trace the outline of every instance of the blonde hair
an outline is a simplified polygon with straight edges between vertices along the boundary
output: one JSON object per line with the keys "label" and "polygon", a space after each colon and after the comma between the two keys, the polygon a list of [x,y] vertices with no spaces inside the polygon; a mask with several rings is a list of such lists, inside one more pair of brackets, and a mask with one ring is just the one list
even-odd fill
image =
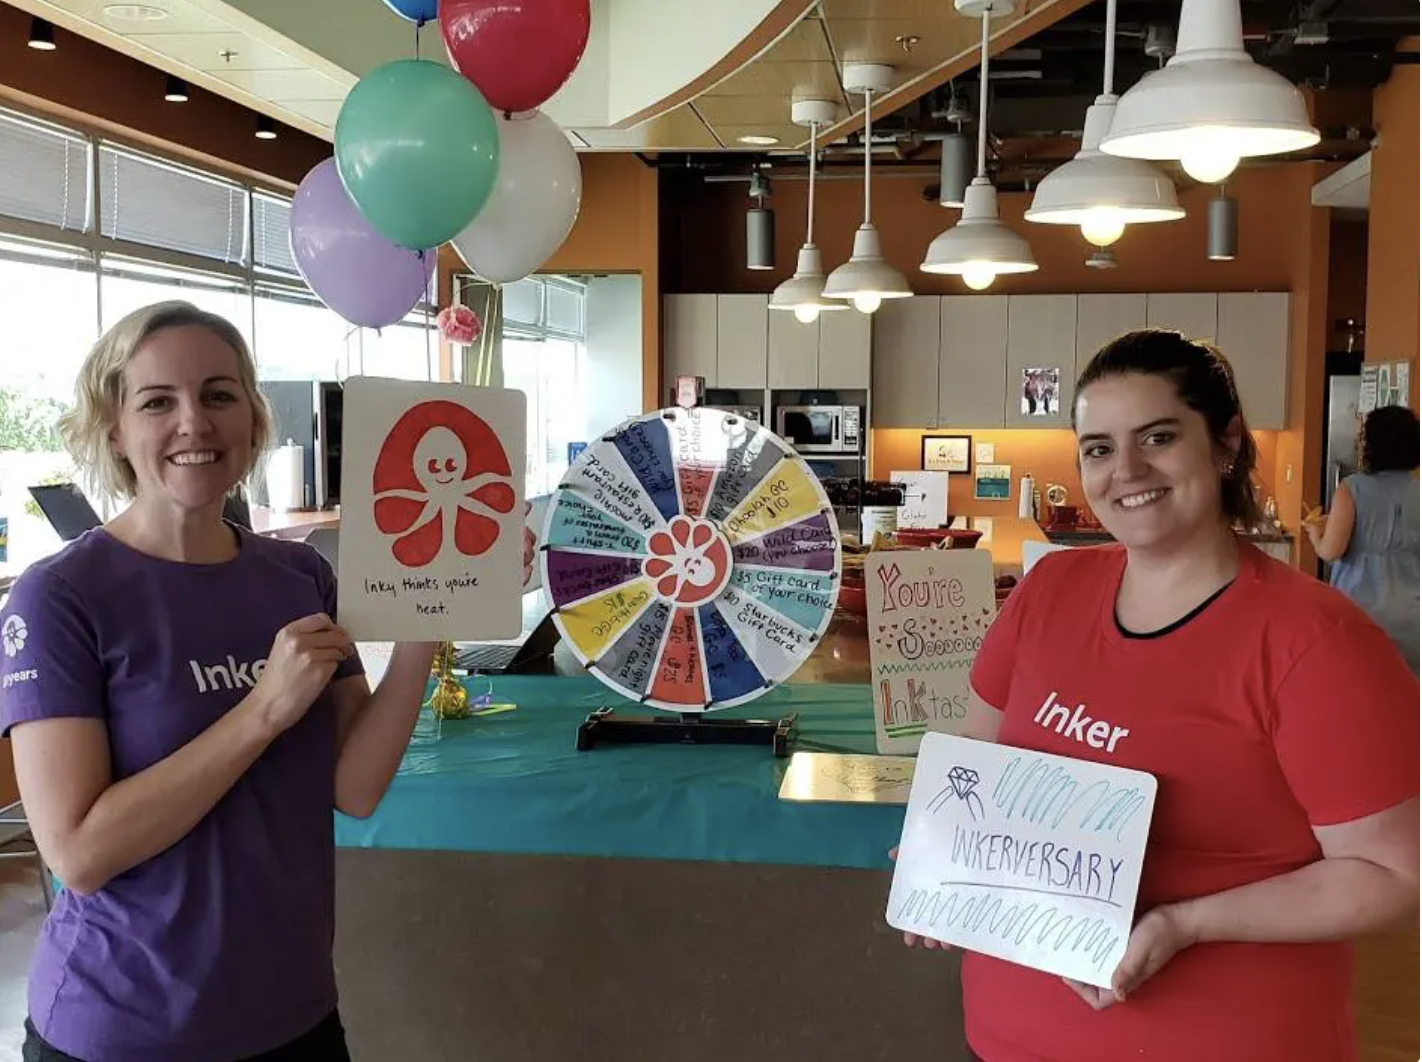
{"label": "blonde hair", "polygon": [[250,479],[271,443],[274,428],[270,406],[257,387],[256,363],[244,338],[228,320],[182,301],[169,301],[146,306],[127,315],[104,334],[91,349],[76,380],[75,405],[60,418],[59,429],[65,445],[83,479],[85,488],[95,496],[127,499],[136,496],[137,479],[130,462],[114,453],[111,436],[118,423],[120,407],[124,398],[123,371],[143,344],[153,335],[166,328],[190,326],[203,327],[227,343],[237,355],[238,378],[251,404],[253,415],[251,460],[242,480]]}

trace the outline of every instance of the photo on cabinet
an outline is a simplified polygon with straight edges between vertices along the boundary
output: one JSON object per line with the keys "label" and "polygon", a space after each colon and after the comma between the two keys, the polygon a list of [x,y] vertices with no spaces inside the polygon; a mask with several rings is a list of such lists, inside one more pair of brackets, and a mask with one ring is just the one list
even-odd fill
{"label": "photo on cabinet", "polygon": [[1023,368],[1022,373],[1023,382],[1020,412],[1024,415],[1045,417],[1058,415],[1060,411],[1059,398],[1059,380],[1060,370],[1056,368]]}

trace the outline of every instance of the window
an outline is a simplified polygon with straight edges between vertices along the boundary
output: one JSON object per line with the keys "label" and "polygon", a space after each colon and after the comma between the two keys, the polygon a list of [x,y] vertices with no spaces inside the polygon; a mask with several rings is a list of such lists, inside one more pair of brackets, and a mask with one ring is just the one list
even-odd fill
{"label": "window", "polygon": [[568,443],[585,440],[586,388],[581,385],[586,374],[584,325],[586,289],[582,283],[558,277],[531,277],[504,288],[502,351],[504,386],[525,392],[527,407],[526,493],[529,498],[551,493],[568,469]]}
{"label": "window", "polygon": [[252,342],[252,302],[248,286],[243,282],[224,276],[163,267],[137,260],[103,256],[101,270],[101,329],[107,330],[132,311],[160,301],[183,300],[232,322],[251,346]]}
{"label": "window", "polygon": [[90,232],[92,223],[92,154],[89,142],[81,135],[58,126],[7,111],[0,111],[0,215],[52,226],[63,231]]}
{"label": "window", "polygon": [[438,379],[439,367],[438,343],[432,320],[428,321],[422,312],[410,316],[405,322],[379,330],[360,330],[355,339],[353,370],[364,375],[406,380],[425,381]]}
{"label": "window", "polygon": [[59,414],[71,404],[78,370],[97,337],[132,311],[159,301],[184,300],[230,321],[252,346],[260,379],[274,381],[341,380],[355,372],[423,381],[440,377],[431,306],[425,303],[400,324],[377,332],[355,328],[324,306],[302,281],[289,247],[291,199],[226,177],[170,161],[18,112],[0,108],[0,517],[7,525],[8,545],[0,554],[0,575],[11,575],[61,544],[29,497],[28,486],[74,476],[55,430]]}
{"label": "window", "polygon": [[100,234],[111,239],[180,252],[225,263],[242,264],[247,261],[248,190],[238,183],[106,143],[99,148]]}
{"label": "window", "polygon": [[90,257],[81,251],[0,240],[0,398],[0,515],[8,524],[8,547],[0,562],[0,574],[12,574],[58,548],[60,541],[31,499],[27,487],[56,479],[72,479],[73,471],[55,428],[60,413],[71,405],[78,370],[98,334],[97,278]]}
{"label": "window", "polygon": [[354,331],[349,324],[311,295],[293,289],[259,286],[255,298],[255,347],[259,378],[273,381],[327,381],[344,379],[347,374],[349,336]]}

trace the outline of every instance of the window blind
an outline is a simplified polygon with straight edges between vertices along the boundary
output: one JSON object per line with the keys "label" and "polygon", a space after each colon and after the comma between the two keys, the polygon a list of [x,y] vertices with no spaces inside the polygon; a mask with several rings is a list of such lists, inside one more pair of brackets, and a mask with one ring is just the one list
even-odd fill
{"label": "window blind", "polygon": [[171,250],[226,263],[246,264],[248,193],[240,184],[146,156],[105,142],[99,147],[100,231],[103,236],[132,243]]}
{"label": "window blind", "polygon": [[297,276],[299,271],[291,251],[290,232],[291,200],[263,193],[254,193],[252,199],[252,255],[254,267],[259,270]]}
{"label": "window blind", "polygon": [[60,127],[0,109],[0,214],[76,232],[89,232],[92,227],[92,176],[90,143],[83,137]]}

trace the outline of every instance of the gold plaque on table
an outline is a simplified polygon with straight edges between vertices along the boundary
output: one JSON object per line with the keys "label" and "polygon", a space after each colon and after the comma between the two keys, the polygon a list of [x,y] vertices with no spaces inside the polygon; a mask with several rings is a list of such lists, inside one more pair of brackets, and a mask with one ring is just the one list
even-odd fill
{"label": "gold plaque on table", "polygon": [[907,805],[911,788],[915,761],[915,757],[801,752],[794,753],[779,792],[780,799],[789,801]]}

